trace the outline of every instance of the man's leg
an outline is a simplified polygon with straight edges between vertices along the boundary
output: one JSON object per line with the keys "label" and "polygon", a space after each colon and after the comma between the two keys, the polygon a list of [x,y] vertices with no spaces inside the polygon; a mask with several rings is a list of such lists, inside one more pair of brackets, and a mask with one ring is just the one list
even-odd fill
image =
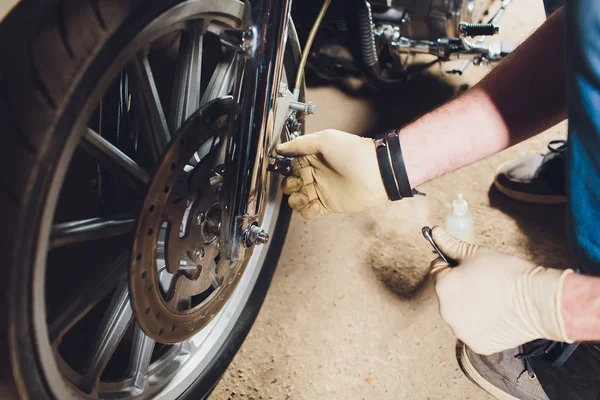
{"label": "man's leg", "polygon": [[[600,220],[600,100],[600,3],[596,0],[571,0],[565,5],[566,27],[566,59],[569,126],[569,148],[567,154],[567,178],[566,183],[568,227],[568,236],[572,252],[582,273],[600,275],[600,239],[597,231]],[[600,351],[597,345],[580,344],[570,357],[562,366],[556,366],[548,356],[530,360],[540,382],[551,399],[600,399],[600,388],[598,384],[598,377],[600,373]]]}
{"label": "man's leg", "polygon": [[[556,140],[549,143],[547,154],[538,154],[507,162],[499,167],[495,178],[494,185],[500,192],[516,200],[537,204],[562,204],[566,202],[565,187],[565,158],[567,142],[563,140]],[[545,15],[548,16],[564,5],[565,0],[544,0]]]}

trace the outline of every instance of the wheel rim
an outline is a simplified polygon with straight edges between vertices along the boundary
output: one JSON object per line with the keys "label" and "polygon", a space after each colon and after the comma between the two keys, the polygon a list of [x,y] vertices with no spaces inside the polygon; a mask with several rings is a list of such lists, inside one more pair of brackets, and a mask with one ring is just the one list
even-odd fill
{"label": "wheel rim", "polygon": [[[252,254],[229,299],[224,301],[219,312],[194,336],[175,345],[158,347],[137,325],[129,301],[127,270],[121,267],[129,262],[128,251],[117,252],[100,277],[91,284],[80,288],[76,301],[51,313],[50,305],[46,306],[50,292],[46,268],[50,271],[53,253],[98,240],[115,240],[134,229],[137,216],[129,210],[108,216],[56,222],[55,213],[62,198],[61,189],[71,169],[66,168],[80,147],[99,160],[99,164],[113,177],[118,176],[136,192],[144,191],[151,177],[146,169],[125,154],[110,147],[102,136],[90,129],[82,130],[92,115],[101,95],[111,79],[107,77],[102,79],[88,100],[61,157],[44,210],[35,263],[33,289],[34,330],[42,369],[53,394],[59,398],[174,399],[180,396],[206,368],[235,324],[253,288],[269,248],[268,244],[260,247]],[[143,111],[147,140],[145,158],[158,163],[170,140],[170,132],[176,132],[197,108],[228,92],[232,82],[233,58],[227,53],[217,64],[201,95],[190,83],[200,79],[203,64],[193,65],[202,48],[204,38],[218,33],[220,29],[234,25],[241,16],[238,2],[220,1],[187,1],[159,15],[128,44],[107,71],[106,75],[115,74],[127,64],[135,80],[133,98],[144,98]],[[151,63],[143,48],[183,28],[192,39],[202,32],[200,43],[193,39],[181,44],[188,56],[178,56],[177,75],[185,78],[179,80],[167,121],[157,86],[153,79]],[[69,335],[98,309],[102,310],[99,327],[104,336],[97,333],[83,367],[74,365],[63,352]],[[274,232],[281,196],[276,184],[271,184],[269,200],[263,215],[262,226],[267,232]],[[129,356],[127,369],[120,379],[101,379],[126,340],[131,348],[124,349]],[[125,95],[127,105],[132,98]]]}

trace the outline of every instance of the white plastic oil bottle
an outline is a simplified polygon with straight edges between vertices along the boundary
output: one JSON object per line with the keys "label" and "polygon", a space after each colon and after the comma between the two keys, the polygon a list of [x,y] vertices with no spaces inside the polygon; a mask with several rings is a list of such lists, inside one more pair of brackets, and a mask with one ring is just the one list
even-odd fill
{"label": "white plastic oil bottle", "polygon": [[470,243],[474,243],[474,230],[473,217],[469,210],[468,202],[463,198],[462,194],[458,194],[458,198],[452,202],[452,211],[445,217],[445,228],[448,233],[462,240]]}

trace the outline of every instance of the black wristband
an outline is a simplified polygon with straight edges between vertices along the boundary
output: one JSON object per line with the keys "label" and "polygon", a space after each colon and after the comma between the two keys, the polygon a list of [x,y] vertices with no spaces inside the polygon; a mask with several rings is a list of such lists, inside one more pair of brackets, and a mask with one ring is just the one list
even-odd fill
{"label": "black wristband", "polygon": [[375,142],[376,152],[381,176],[388,198],[393,201],[401,199],[396,182],[390,159],[390,155],[384,135],[383,137],[376,138]]}
{"label": "black wristband", "polygon": [[401,148],[398,130],[388,131],[386,135],[387,143],[389,150],[392,166],[397,184],[398,190],[402,198],[407,197],[413,197],[413,190],[410,184],[406,170]]}

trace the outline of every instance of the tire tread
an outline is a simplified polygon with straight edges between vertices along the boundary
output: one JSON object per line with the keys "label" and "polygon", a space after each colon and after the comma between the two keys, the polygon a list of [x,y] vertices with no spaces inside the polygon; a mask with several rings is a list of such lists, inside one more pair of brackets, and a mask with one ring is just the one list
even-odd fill
{"label": "tire tread", "polygon": [[[0,136],[4,142],[0,149],[0,215],[3,225],[3,232],[0,241],[0,261],[6,269],[19,265],[16,250],[18,232],[22,223],[25,205],[30,197],[37,195],[32,190],[36,175],[53,139],[53,131],[71,93],[78,84],[82,73],[107,39],[132,12],[139,1],[105,0],[101,5],[95,1],[67,0],[49,1],[40,12],[36,7],[42,6],[28,0],[24,0],[2,23],[4,31],[12,33],[12,38],[0,38],[2,52],[0,66]],[[15,288],[11,286],[12,279],[1,279],[0,284],[0,358],[0,381],[14,381],[11,360],[11,345],[17,336],[26,333],[15,331],[10,314],[15,312],[11,302]],[[32,399],[47,398],[42,382],[38,384],[27,384],[28,397]],[[17,32],[16,27],[25,24],[34,28]],[[21,369],[34,369],[33,365],[24,361]],[[27,355],[22,359],[34,362],[31,355]],[[27,319],[27,315],[19,315],[20,319]],[[14,386],[24,387],[22,383]]]}
{"label": "tire tread", "polygon": [[65,0],[60,0],[60,1],[56,9],[57,13],[56,17],[59,36],[66,51],[72,59],[75,58],[74,52],[69,43],[67,27],[65,19]]}

